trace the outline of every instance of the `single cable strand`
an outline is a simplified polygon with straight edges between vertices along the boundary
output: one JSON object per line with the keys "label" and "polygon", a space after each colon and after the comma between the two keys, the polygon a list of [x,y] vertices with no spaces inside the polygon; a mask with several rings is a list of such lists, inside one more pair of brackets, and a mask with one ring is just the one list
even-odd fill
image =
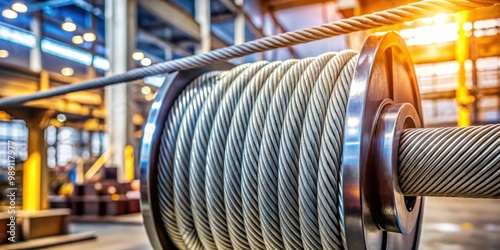
{"label": "single cable strand", "polygon": [[73,92],[105,87],[106,86],[141,79],[148,76],[182,70],[195,68],[215,62],[243,56],[254,53],[280,48],[322,39],[343,34],[411,21],[420,18],[433,16],[437,14],[449,13],[491,6],[499,0],[424,0],[386,10],[340,20],[314,27],[284,33],[259,39],[241,44],[214,50],[206,53],[160,63],[150,66],[131,70],[124,73],[90,80],[75,84],[68,85],[23,96],[4,98],[0,99],[0,107],[23,103],[28,101],[41,99],[65,94]]}

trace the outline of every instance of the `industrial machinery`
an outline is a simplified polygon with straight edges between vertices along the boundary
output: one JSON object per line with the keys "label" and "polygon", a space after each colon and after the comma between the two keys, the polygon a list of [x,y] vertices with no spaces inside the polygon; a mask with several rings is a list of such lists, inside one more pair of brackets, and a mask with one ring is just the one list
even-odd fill
{"label": "industrial machinery", "polygon": [[145,128],[141,159],[143,213],[148,234],[155,248],[176,249],[417,249],[425,196],[484,198],[500,198],[500,125],[459,128],[422,128],[420,96],[411,59],[402,39],[395,33],[390,32],[380,36],[370,36],[359,54],[352,51],[325,54],[317,57],[279,62],[259,62],[232,67],[227,64],[213,64],[209,66],[170,74],[158,93]]}

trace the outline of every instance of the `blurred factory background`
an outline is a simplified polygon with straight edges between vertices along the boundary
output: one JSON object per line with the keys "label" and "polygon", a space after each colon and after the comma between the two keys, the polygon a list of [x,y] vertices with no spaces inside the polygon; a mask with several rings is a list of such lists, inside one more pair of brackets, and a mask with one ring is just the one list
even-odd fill
{"label": "blurred factory background", "polygon": [[[55,249],[85,249],[102,246],[108,249],[150,249],[145,232],[141,225],[138,174],[139,145],[150,106],[158,87],[163,83],[164,76],[158,74],[130,84],[68,94],[60,97],[30,102],[0,111],[0,183],[2,211],[0,218],[0,244],[8,243],[8,228],[3,228],[9,220],[9,182],[8,168],[11,164],[8,154],[9,141],[15,143],[15,186],[17,194],[15,203],[20,221],[16,244],[26,248],[40,248],[39,242],[48,239],[52,244],[98,238],[93,240],[50,248]],[[24,0],[1,0],[0,7],[0,97],[24,95],[102,76],[114,74],[263,37],[401,5],[413,1],[324,0]],[[500,5],[490,8],[453,15],[441,15],[389,27],[327,39],[302,45],[256,54],[231,61],[236,63],[308,57],[349,48],[358,49],[368,34],[397,30],[406,41],[414,61],[422,96],[425,126],[462,126],[500,122]],[[422,243],[424,249],[500,249],[500,204],[495,201],[470,201],[429,199],[424,223]],[[461,206],[468,206],[467,213],[461,213]]]}

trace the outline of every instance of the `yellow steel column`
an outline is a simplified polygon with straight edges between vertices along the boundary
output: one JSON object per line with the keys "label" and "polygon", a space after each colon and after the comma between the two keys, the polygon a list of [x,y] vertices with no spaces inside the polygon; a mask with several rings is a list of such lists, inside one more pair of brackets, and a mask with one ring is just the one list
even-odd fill
{"label": "yellow steel column", "polygon": [[134,165],[134,149],[132,145],[127,145],[125,148],[125,154],[124,165],[125,163],[124,169],[124,173],[125,181],[128,182],[132,182],[134,179],[135,170]]}
{"label": "yellow steel column", "polygon": [[465,62],[468,57],[468,39],[465,31],[463,26],[467,20],[467,12],[463,11],[456,14],[455,17],[456,23],[459,25],[458,36],[456,43],[455,57],[459,65],[458,76],[458,84],[456,92],[456,101],[458,105],[458,117],[457,124],[459,127],[470,126],[471,122],[471,116],[470,105],[474,98],[469,95],[469,90],[466,84],[466,77]]}
{"label": "yellow steel column", "polygon": [[48,208],[48,197],[47,168],[46,147],[44,137],[44,130],[39,125],[39,123],[28,123],[28,157],[23,166],[23,210],[34,211]]}

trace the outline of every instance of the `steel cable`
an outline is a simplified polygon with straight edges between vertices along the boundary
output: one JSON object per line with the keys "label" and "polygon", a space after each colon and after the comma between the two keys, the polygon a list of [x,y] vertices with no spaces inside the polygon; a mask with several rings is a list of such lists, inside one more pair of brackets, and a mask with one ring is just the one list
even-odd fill
{"label": "steel cable", "polygon": [[208,212],[216,241],[224,242],[231,246],[231,248],[238,249],[248,249],[248,242],[244,234],[237,234],[241,231],[237,229],[237,225],[234,222],[229,228],[226,207],[224,197],[224,174],[225,170],[224,157],[226,146],[227,138],[233,115],[235,109],[241,94],[245,89],[246,85],[256,73],[260,71],[268,62],[259,62],[252,64],[237,77],[233,81],[221,101],[217,112],[214,118],[207,151],[206,178],[207,204]]}
{"label": "steel cable", "polygon": [[263,236],[265,244],[268,249],[284,249],[284,244],[281,229],[281,223],[279,211],[278,190],[279,151],[281,146],[280,139],[285,112],[288,106],[290,98],[293,94],[296,86],[300,80],[304,70],[306,70],[309,64],[316,59],[311,59],[307,58],[301,60],[289,69],[282,78],[271,100],[268,113],[264,123],[260,148],[258,163],[258,200]]}
{"label": "steel cable", "polygon": [[442,128],[408,129],[403,132],[400,140],[399,153],[399,166],[398,166],[400,186],[403,193],[408,196],[437,196],[479,198],[500,198],[500,182],[496,181],[500,176],[500,124],[477,126],[461,128]]}
{"label": "steel cable", "polygon": [[264,84],[268,83],[267,79],[273,72],[276,68],[280,66],[281,62],[275,62],[264,66],[260,71],[256,73],[248,84],[241,96],[234,113],[227,139],[227,145],[224,157],[224,196],[226,203],[226,208],[228,219],[228,224],[232,239],[242,239],[242,241],[235,245],[235,249],[248,249],[250,245],[249,239],[246,235],[243,211],[243,204],[241,191],[242,189],[241,183],[242,173],[242,159],[246,134],[248,130],[248,122],[256,99]]}
{"label": "steel cable", "polygon": [[[321,139],[324,127],[324,121],[331,94],[337,84],[344,65],[356,54],[350,51],[346,51],[338,54],[329,61],[317,75],[316,84],[311,89],[310,99],[308,103],[304,118],[300,143],[299,162],[299,205],[302,231],[306,233],[303,237],[305,249],[321,249],[322,244],[320,234],[320,229],[318,217],[318,193],[317,188],[319,157],[322,140]],[[342,248],[342,240],[338,231],[336,235],[323,235],[327,237],[333,237],[338,244],[330,241],[323,241],[335,244],[333,248]],[[338,222],[340,215],[337,213],[333,221],[325,221],[326,225],[332,228],[339,229]],[[342,133],[342,127],[334,127],[338,124],[328,124],[333,126],[336,133]],[[339,170],[340,166],[340,161],[328,167]],[[339,195],[338,189],[334,196],[336,199]],[[340,150],[340,148],[332,148],[328,150]],[[337,180],[334,179],[332,185],[337,184]],[[343,70],[344,74],[353,72]],[[341,150],[334,153],[340,155]],[[347,96],[348,92],[340,94]],[[337,225],[327,225],[334,222]],[[350,83],[350,76],[347,82]],[[339,117],[341,120],[345,117]],[[324,229],[325,224],[322,224]]]}
{"label": "steel cable", "polygon": [[177,225],[177,218],[173,193],[174,185],[173,170],[175,147],[176,149],[176,141],[180,124],[185,111],[190,102],[192,97],[198,92],[200,85],[204,83],[209,75],[204,75],[194,80],[179,96],[176,100],[173,106],[166,121],[165,129],[162,134],[160,147],[162,148],[159,155],[159,163],[158,167],[159,177],[159,184],[158,188],[162,219],[166,229],[173,243],[180,249],[187,249]]}
{"label": "steel cable", "polygon": [[[212,125],[220,103],[229,86],[238,75],[250,65],[245,64],[237,67],[221,75],[217,84],[213,87],[212,91],[204,104],[196,125],[190,158],[190,190],[192,206],[192,210],[194,218],[198,227],[205,227],[211,230],[205,233],[205,245],[209,245],[221,249],[229,249],[232,247],[227,232],[214,232],[212,225],[218,223],[210,218],[207,203],[206,181],[206,177],[207,151]],[[225,236],[220,237],[221,233]]]}
{"label": "steel cable", "polygon": [[[175,210],[179,231],[183,239],[184,243],[188,249],[209,249],[212,247],[208,244],[202,245],[203,240],[199,240],[192,213],[189,186],[189,177],[190,171],[189,162],[194,128],[198,119],[202,106],[217,79],[219,72],[213,72],[206,75],[207,77],[201,79],[204,83],[198,87],[199,91],[192,97],[188,106],[185,111],[178,132],[174,156],[174,171],[173,190],[175,206]],[[202,227],[198,231],[206,231],[202,224],[198,226]],[[202,232],[199,238],[207,238]]]}
{"label": "steel cable", "polygon": [[106,77],[93,79],[77,84],[73,84],[31,94],[24,96],[4,98],[0,99],[0,107],[23,103],[29,101],[61,95],[72,92],[100,88],[110,85],[141,79],[148,76],[199,67],[213,62],[225,60],[250,54],[299,44],[357,31],[365,30],[414,20],[420,18],[433,16],[437,14],[450,13],[490,6],[500,2],[496,0],[424,0],[370,14],[343,19],[322,25],[263,38],[237,45],[226,47],[201,54],[156,64],[151,66],[131,70],[127,72]]}
{"label": "steel cable", "polygon": [[346,248],[341,215],[340,162],[343,122],[351,78],[357,58],[354,52],[345,51],[338,53],[329,53],[313,58],[270,63],[262,62],[239,66],[229,71],[206,74],[189,84],[174,103],[167,118],[160,148],[159,177],[160,188],[159,193],[164,224],[170,237],[177,247],[184,249],[339,249]]}
{"label": "steel cable", "polygon": [[265,249],[264,240],[262,232],[258,198],[258,180],[260,147],[262,139],[262,133],[270,103],[279,84],[285,84],[280,80],[286,72],[299,61],[297,60],[289,60],[281,63],[267,79],[258,96],[251,114],[247,130],[247,134],[244,143],[242,166],[242,189],[242,200],[244,221],[251,249]]}

